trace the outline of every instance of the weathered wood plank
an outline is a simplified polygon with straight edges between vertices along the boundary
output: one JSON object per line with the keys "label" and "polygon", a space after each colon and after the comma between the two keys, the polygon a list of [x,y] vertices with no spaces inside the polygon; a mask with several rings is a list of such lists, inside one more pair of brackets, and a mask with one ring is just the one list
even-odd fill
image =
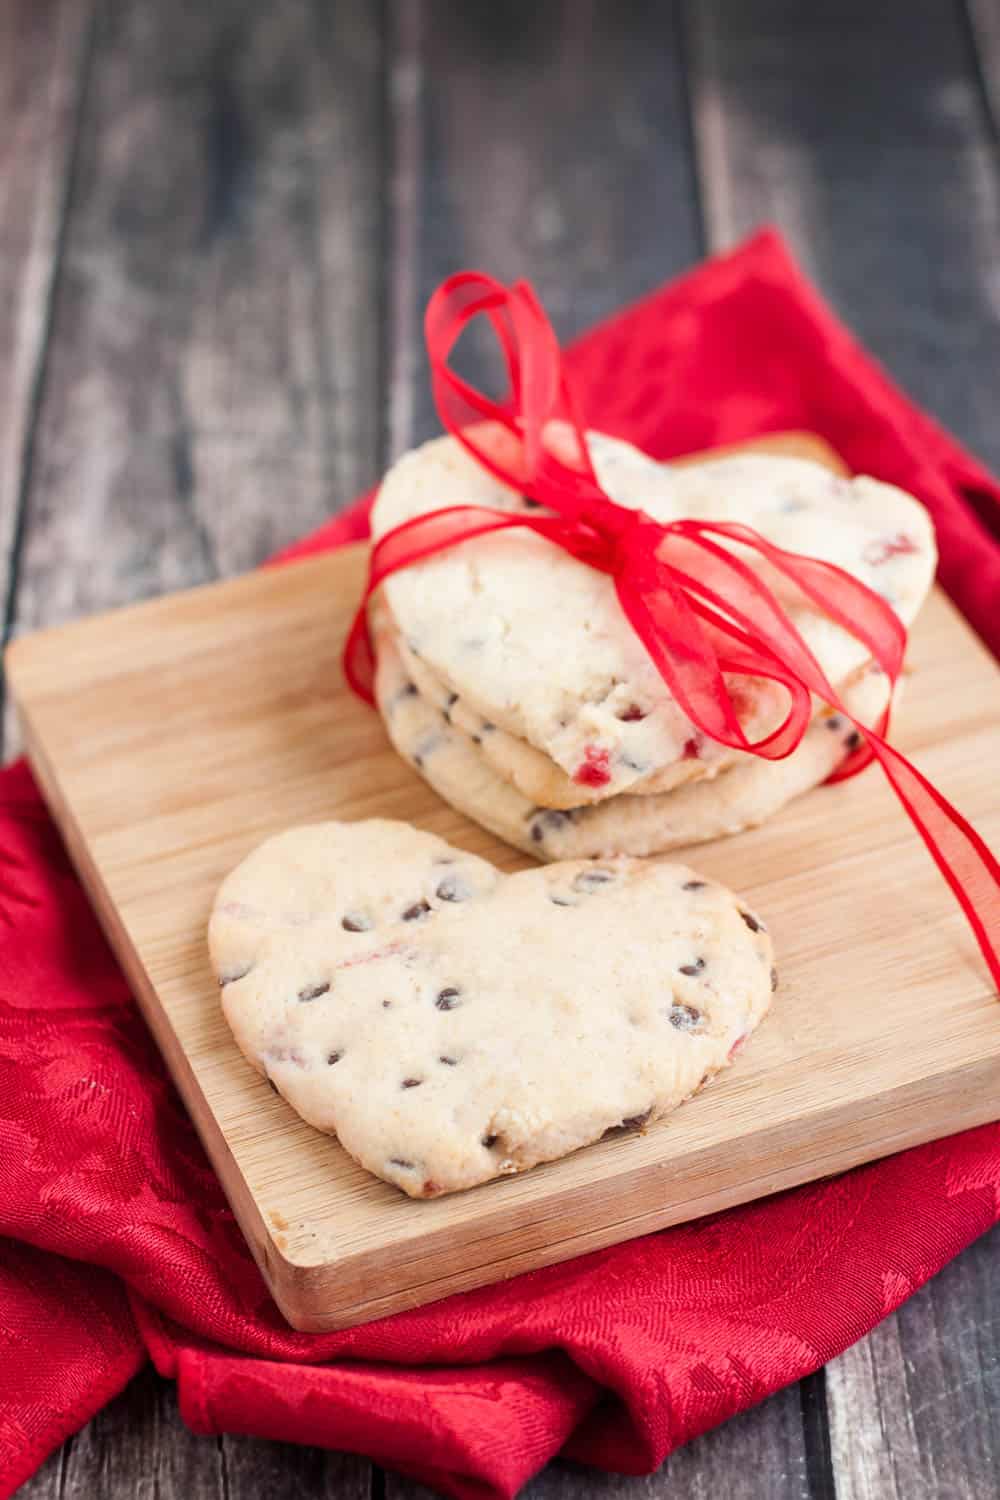
{"label": "weathered wood plank", "polygon": [[174,1386],[148,1369],[78,1435],[66,1443],[18,1492],[19,1500],[131,1500],[138,1496],[169,1500],[300,1500],[302,1496],[327,1496],[342,1500],[369,1500],[371,1467],[363,1459],[247,1438],[212,1439],[192,1434],[179,1417]]}
{"label": "weathered wood plank", "polygon": [[[991,132],[960,6],[900,0],[881,6],[800,7],[789,0],[712,1],[688,8],[695,143],[710,246],[719,249],[768,217],[780,225],[805,265],[847,320],[915,395],[995,464],[1000,456],[993,390],[1000,361],[1000,311],[995,294],[995,267],[1000,246],[1000,187]],[[838,1500],[936,1500],[996,1493],[1000,1438],[994,1419],[1000,1348],[996,1325],[997,1292],[986,1271],[988,1241],[970,1251],[886,1323],[827,1369],[825,1392],[831,1431],[831,1459]],[[995,9],[972,2],[987,89],[994,76]]]}
{"label": "weathered wood plank", "polygon": [[861,0],[831,6],[803,6],[796,0],[707,0],[687,7],[695,141],[710,246],[723,247],[763,220],[775,220],[835,307],[912,394],[997,467],[1000,463],[1000,424],[996,422],[995,379],[1000,363],[1000,308],[995,291],[995,265],[1000,233],[1000,187],[993,144],[958,0],[894,0],[874,7]]}
{"label": "weathered wood plank", "polygon": [[[558,1461],[550,1465],[523,1489],[523,1500],[628,1500],[718,1500],[720,1495],[735,1500],[824,1500],[821,1493],[810,1489],[809,1476],[801,1442],[802,1422],[798,1391],[794,1387],[779,1393],[762,1406],[740,1415],[674,1453],[653,1475],[637,1477],[613,1475]],[[432,1491],[389,1473],[385,1477],[385,1500],[431,1500]],[[777,1462],[779,1448],[786,1462]]]}
{"label": "weathered wood plank", "polygon": [[[636,0],[615,4],[494,5],[483,0],[461,6],[431,0],[393,8],[395,56],[392,95],[396,162],[405,170],[394,191],[389,450],[392,454],[440,430],[427,386],[420,321],[428,295],[448,272],[473,264],[506,279],[527,275],[535,282],[562,337],[567,337],[696,260],[700,248],[675,5]],[[415,159],[421,175],[416,194],[411,183]],[[483,376],[482,357],[467,366]]]}
{"label": "weathered wood plank", "polygon": [[44,364],[52,291],[66,206],[76,114],[87,63],[90,5],[69,0],[13,0],[0,9],[0,351],[0,595],[4,630],[8,622],[11,569]]}
{"label": "weathered wood plank", "polygon": [[1000,10],[994,0],[965,0],[970,30],[970,39],[975,55],[977,68],[984,92],[994,139],[1000,141]]}
{"label": "weathered wood plank", "polygon": [[869,1336],[827,1367],[828,1393],[838,1500],[975,1500],[1000,1493],[1000,1229],[995,1229],[963,1254]]}
{"label": "weathered wood plank", "polygon": [[[7,373],[0,364],[0,541],[7,552],[18,495],[24,492],[23,541],[13,623],[19,631],[245,567],[316,523],[375,477],[378,455],[380,94],[381,40],[376,12],[360,0],[327,9],[299,0],[276,7],[238,3],[112,4],[101,9],[79,142],[75,188],[65,234],[43,387],[36,376],[45,350],[46,311],[66,149],[60,132],[72,106],[73,53],[86,26],[86,7],[21,1],[0,15],[0,180],[10,191],[0,202],[0,339],[17,354]],[[327,1493],[352,1499],[369,1493],[371,1466],[363,1460],[245,1440],[194,1438],[179,1421],[173,1390],[148,1373],[46,1464],[23,1494],[116,1500],[142,1493],[187,1500]],[[27,456],[22,437],[37,386],[38,416]]]}
{"label": "weathered wood plank", "polygon": [[102,10],[54,321],[17,597],[19,630],[248,567],[322,519],[375,476],[377,462],[379,87],[381,48],[374,9],[359,0],[330,9],[295,0],[282,5],[147,1]]}

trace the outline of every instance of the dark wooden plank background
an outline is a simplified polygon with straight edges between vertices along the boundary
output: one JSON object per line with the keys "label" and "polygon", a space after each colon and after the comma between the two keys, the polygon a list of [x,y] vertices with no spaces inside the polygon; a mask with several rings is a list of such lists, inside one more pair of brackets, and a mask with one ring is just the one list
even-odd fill
{"label": "dark wooden plank background", "polygon": [[[1000,371],[1000,15],[995,0],[604,0],[507,1],[371,0],[0,0],[0,575],[6,635],[249,567],[347,502],[393,455],[436,429],[423,372],[419,322],[424,299],[445,272],[467,262],[534,279],[564,336],[768,219],[778,222],[828,297],[906,387],[996,467],[1000,467],[996,388]],[[574,1496],[754,1500],[977,1500],[1000,1494],[1000,1232],[980,1241],[871,1335],[825,1370],[678,1452],[655,1477],[623,1481],[554,1463],[526,1492],[537,1500]],[[338,1496],[416,1500],[420,1489],[357,1458],[242,1439],[195,1439],[179,1422],[172,1388],[147,1372],[23,1487],[25,1500],[123,1500],[138,1494],[197,1500]],[[5,753],[16,752],[16,730],[6,722]]]}

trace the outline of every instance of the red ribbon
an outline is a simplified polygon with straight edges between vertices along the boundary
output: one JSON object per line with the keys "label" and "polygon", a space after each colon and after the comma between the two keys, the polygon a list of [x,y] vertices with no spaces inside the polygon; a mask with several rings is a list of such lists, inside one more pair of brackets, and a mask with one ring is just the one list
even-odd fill
{"label": "red ribbon", "polygon": [[[345,674],[355,693],[373,703],[374,656],[365,606],[388,575],[469,539],[515,527],[527,528],[613,578],[621,608],[686,716],[708,737],[729,747],[776,761],[799,745],[811,719],[811,693],[855,723],[864,741],[830,780],[852,776],[876,758],[967,917],[995,983],[1000,988],[1000,960],[991,935],[1000,931],[1000,865],[968,822],[888,740],[889,706],[872,727],[851,715],[773,592],[730,544],[756,552],[825,614],[856,637],[895,685],[902,667],[907,632],[889,604],[860,581],[833,564],[783,550],[746,525],[682,519],[665,524],[611,501],[597,481],[565,375],[555,334],[531,286],[521,281],[509,288],[485,275],[465,271],[446,280],[428,303],[425,330],[435,398],[443,424],[484,468],[555,514],[514,513],[475,506],[455,506],[420,515],[386,532],[373,546],[366,590],[344,649]],[[449,367],[448,357],[467,324],[482,313],[490,320],[506,361],[510,392],[501,403],[484,396]],[[781,725],[758,741],[747,740],[723,674],[771,679],[786,688],[790,703]]]}

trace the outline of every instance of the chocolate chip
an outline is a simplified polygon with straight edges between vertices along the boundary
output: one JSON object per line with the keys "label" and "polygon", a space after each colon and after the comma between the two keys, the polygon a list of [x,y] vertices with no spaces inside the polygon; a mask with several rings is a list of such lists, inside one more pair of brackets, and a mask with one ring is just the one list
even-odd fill
{"label": "chocolate chip", "polygon": [[333,1051],[327,1055],[327,1064],[332,1066],[333,1065],[340,1061],[343,1054],[338,1051]]}
{"label": "chocolate chip", "polygon": [[449,1066],[456,1066],[458,1060],[452,1056],[442,1055],[438,1059],[439,1063]]}
{"label": "chocolate chip", "polygon": [[350,912],[344,915],[341,924],[343,929],[352,932],[369,931],[374,925],[372,919],[364,913]]}
{"label": "chocolate chip", "polygon": [[740,909],[740,915],[745,923],[752,932],[767,931],[764,926],[753,914],[746,910]]}
{"label": "chocolate chip", "polygon": [[442,989],[435,1000],[435,1007],[441,1011],[451,1011],[460,1003],[461,989],[453,986]]}
{"label": "chocolate chip", "polygon": [[608,1127],[604,1132],[602,1138],[608,1138],[618,1136],[630,1131],[639,1130],[648,1122],[652,1113],[652,1107],[637,1115],[625,1118],[616,1125]]}
{"label": "chocolate chip", "polygon": [[472,893],[466,881],[459,874],[451,874],[444,877],[438,885],[436,891],[437,896],[441,901],[458,902],[468,899]]}
{"label": "chocolate chip", "polygon": [[837,714],[833,714],[824,721],[826,730],[835,731],[840,729],[843,724],[843,720],[841,716]]}
{"label": "chocolate chip", "polygon": [[771,983],[771,989],[773,993],[777,990],[779,981],[778,976],[778,972],[776,968],[772,968],[770,977]]}
{"label": "chocolate chip", "polygon": [[649,769],[649,764],[634,757],[622,754],[620,758],[621,764],[628,769],[638,773],[643,773]]}
{"label": "chocolate chip", "polygon": [[492,1149],[497,1143],[500,1137],[496,1134],[487,1134],[482,1139],[482,1145],[487,1149]]}
{"label": "chocolate chip", "polygon": [[617,717],[624,722],[634,722],[643,720],[647,716],[648,712],[635,703],[631,703],[618,713]]}
{"label": "chocolate chip", "polygon": [[845,740],[845,744],[848,750],[853,752],[859,748],[861,744],[861,736],[859,732],[855,730],[850,733]]}
{"label": "chocolate chip", "polygon": [[305,986],[299,991],[297,997],[300,1002],[310,1002],[329,992],[330,988],[329,982],[317,982]]}
{"label": "chocolate chip", "polygon": [[423,767],[427,758],[443,743],[441,734],[436,730],[425,735],[416,747],[412,755],[413,764],[419,769]]}
{"label": "chocolate chip", "polygon": [[576,903],[567,897],[556,893],[551,893],[549,898],[551,902],[557,906],[567,908],[572,908],[576,906]]}
{"label": "chocolate chip", "polygon": [[482,745],[482,740],[481,735],[477,734],[473,734],[471,737],[473,743],[477,745]]}
{"label": "chocolate chip", "polygon": [[577,891],[591,893],[614,881],[615,877],[613,872],[600,868],[582,870],[574,878],[572,882],[572,888]]}
{"label": "chocolate chip", "polygon": [[411,1077],[403,1079],[400,1087],[405,1090],[414,1088],[421,1085],[423,1081],[422,1079]]}
{"label": "chocolate chip", "polygon": [[404,1170],[415,1170],[415,1164],[411,1161],[397,1157],[389,1158],[389,1165]]}
{"label": "chocolate chip", "polygon": [[421,899],[405,909],[402,913],[402,920],[407,921],[422,920],[431,910],[429,903],[425,900]]}
{"label": "chocolate chip", "polygon": [[699,956],[694,962],[680,966],[679,971],[682,974],[691,977],[696,976],[704,970],[705,966],[705,959]]}
{"label": "chocolate chip", "polygon": [[700,1011],[693,1007],[684,1004],[674,1003],[671,1008],[668,1018],[671,1025],[680,1030],[687,1031],[695,1030],[701,1025],[702,1015]]}
{"label": "chocolate chip", "polygon": [[682,886],[683,891],[690,892],[706,888],[706,882],[698,879],[686,881]]}
{"label": "chocolate chip", "polygon": [[411,697],[417,696],[418,691],[416,685],[411,681],[407,681],[399,690],[393,700],[393,704]]}
{"label": "chocolate chip", "polygon": [[561,829],[567,824],[572,822],[575,815],[575,810],[536,809],[529,817],[533,819],[531,831],[533,840],[537,842],[542,842],[547,832]]}
{"label": "chocolate chip", "polygon": [[489,733],[495,731],[496,725],[490,721],[483,721],[480,727],[483,734]]}
{"label": "chocolate chip", "polygon": [[459,695],[454,692],[449,692],[445,707],[442,711],[442,716],[446,722],[451,723],[451,711],[458,699]]}
{"label": "chocolate chip", "polygon": [[382,1008],[387,1010],[391,1008],[393,1003],[391,999],[383,999],[382,1004]]}
{"label": "chocolate chip", "polygon": [[248,975],[254,966],[251,962],[224,970],[218,977],[218,983],[220,988],[232,983],[237,982]]}
{"label": "chocolate chip", "polygon": [[541,502],[538,501],[526,495],[522,495],[521,497],[524,508],[529,509],[536,509],[541,508]]}

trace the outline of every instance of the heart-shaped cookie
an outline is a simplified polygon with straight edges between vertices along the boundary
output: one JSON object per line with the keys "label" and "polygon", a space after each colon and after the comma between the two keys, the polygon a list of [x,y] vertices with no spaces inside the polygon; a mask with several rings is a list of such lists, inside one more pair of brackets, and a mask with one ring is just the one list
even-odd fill
{"label": "heart-shaped cookie", "polygon": [[[828,710],[817,715],[796,751],[778,762],[745,755],[736,764],[710,779],[702,778],[657,795],[619,797],[584,806],[559,809],[539,805],[498,774],[484,752],[489,741],[481,732],[472,736],[418,692],[393,638],[382,633],[377,639],[376,700],[392,744],[444,800],[509,843],[542,860],[591,858],[622,854],[645,857],[728,836],[761,825],[793,799],[824,782],[857,745],[859,737],[850,720]],[[869,668],[843,692],[845,707],[863,721],[874,721],[887,703],[889,682],[878,668]]]}
{"label": "heart-shaped cookie", "polygon": [[[384,585],[385,600],[407,646],[466,707],[548,757],[590,797],[609,797],[645,782],[662,792],[690,773],[683,763],[698,760],[709,769],[732,758],[725,748],[704,740],[680,709],[620,609],[612,579],[529,532],[509,531],[465,543],[392,575]],[[931,585],[936,557],[932,525],[924,508],[907,493],[869,478],[845,479],[812,462],[780,456],[742,455],[677,469],[658,464],[627,444],[591,433],[587,442],[606,493],[625,507],[640,508],[663,522],[682,517],[746,523],[783,548],[833,562],[884,595],[906,625],[912,622]],[[375,538],[414,515],[450,505],[480,505],[512,510],[530,504],[476,464],[453,438],[443,438],[405,456],[384,479],[371,518]],[[744,559],[763,574],[834,683],[844,683],[867,662],[868,653],[856,639],[815,609],[753,554]],[[735,679],[736,705],[744,727],[757,734],[780,719],[784,697],[771,685],[751,679]]]}
{"label": "heart-shaped cookie", "polygon": [[329,823],[288,831],[259,846],[221,885],[208,936],[226,1017],[243,1052],[308,1122],[335,1136],[366,1169],[419,1198],[464,1188],[564,1155],[622,1126],[638,1127],[678,1106],[729,1060],[767,1010],[774,982],[771,941],[759,919],[724,888],[681,866],[624,860],[563,863],[504,876],[492,866],[406,824],[377,820],[351,824]]}

